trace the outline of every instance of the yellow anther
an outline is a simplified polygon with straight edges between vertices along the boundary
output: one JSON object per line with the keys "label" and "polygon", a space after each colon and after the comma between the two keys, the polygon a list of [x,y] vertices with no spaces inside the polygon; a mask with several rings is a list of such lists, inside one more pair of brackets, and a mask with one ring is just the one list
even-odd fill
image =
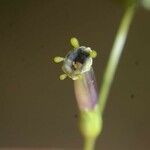
{"label": "yellow anther", "polygon": [[77,38],[73,37],[70,39],[70,41],[71,45],[75,48],[78,48],[79,46],[79,42]]}
{"label": "yellow anther", "polygon": [[60,81],[61,80],[63,80],[68,76],[66,74],[63,74],[59,76]]}
{"label": "yellow anther", "polygon": [[65,58],[61,57],[58,56],[54,58],[54,62],[57,63],[59,63],[63,61],[64,59]]}
{"label": "yellow anther", "polygon": [[90,53],[90,57],[95,58],[97,56],[97,52],[94,50],[93,49]]}

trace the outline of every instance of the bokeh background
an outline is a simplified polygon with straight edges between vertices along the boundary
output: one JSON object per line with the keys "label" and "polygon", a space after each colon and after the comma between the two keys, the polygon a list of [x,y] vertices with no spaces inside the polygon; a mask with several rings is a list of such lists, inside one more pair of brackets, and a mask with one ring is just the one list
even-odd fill
{"label": "bokeh background", "polygon": [[[99,87],[101,83],[103,74],[117,29],[122,15],[123,15],[123,10],[121,6],[109,0],[77,0],[73,1],[69,0],[0,0],[0,149],[8,148],[9,149],[24,148],[28,149],[33,148],[50,148],[73,149],[81,149],[83,141],[78,130],[77,121],[78,123],[78,110],[75,99],[72,80],[59,81],[59,75],[62,73],[61,68],[61,64],[55,65],[52,60],[54,56],[64,56],[71,48],[69,41],[72,36],[77,37],[82,45],[89,46],[98,51],[98,56],[93,65],[96,75],[98,86]],[[97,142],[96,149],[115,150],[150,150],[150,68],[150,12],[140,8],[137,13],[132,23],[127,41],[115,78],[110,94],[104,116],[104,128],[101,136]]]}

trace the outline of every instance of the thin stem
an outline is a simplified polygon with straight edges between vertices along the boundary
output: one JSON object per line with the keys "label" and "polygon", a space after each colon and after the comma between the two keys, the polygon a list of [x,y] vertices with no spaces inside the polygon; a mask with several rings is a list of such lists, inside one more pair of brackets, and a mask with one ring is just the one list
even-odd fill
{"label": "thin stem", "polygon": [[134,15],[135,9],[136,4],[133,4],[127,8],[121,21],[121,23],[115,39],[110,55],[109,59],[104,75],[101,88],[100,91],[99,100],[99,104],[100,113],[103,114],[103,110],[104,111],[107,99],[110,89],[112,82],[114,78],[115,72],[117,68],[119,60],[125,44],[127,36],[132,19]]}
{"label": "thin stem", "polygon": [[84,149],[85,150],[94,150],[95,142],[95,137],[94,139],[92,138],[85,138]]}

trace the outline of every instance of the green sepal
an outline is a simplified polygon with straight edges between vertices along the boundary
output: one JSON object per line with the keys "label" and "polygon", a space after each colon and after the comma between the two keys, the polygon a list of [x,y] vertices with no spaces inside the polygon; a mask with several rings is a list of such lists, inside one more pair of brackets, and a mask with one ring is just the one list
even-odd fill
{"label": "green sepal", "polygon": [[100,133],[101,133],[102,129],[102,116],[100,115],[98,107],[95,107],[95,109],[89,110],[81,110],[80,115],[80,122],[79,122],[81,133],[84,137],[85,138],[95,138],[95,140]]}

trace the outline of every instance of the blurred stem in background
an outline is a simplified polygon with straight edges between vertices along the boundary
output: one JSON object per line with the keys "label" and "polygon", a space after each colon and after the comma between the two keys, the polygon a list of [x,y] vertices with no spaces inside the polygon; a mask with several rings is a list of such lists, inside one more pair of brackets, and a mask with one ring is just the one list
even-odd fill
{"label": "blurred stem in background", "polygon": [[101,115],[103,114],[106,104],[108,95],[112,84],[117,67],[123,50],[126,40],[130,25],[134,15],[136,8],[136,2],[128,6],[125,11],[123,16],[118,30],[116,36],[109,58],[103,78],[102,83],[100,90],[99,99],[98,105],[100,110]]}

